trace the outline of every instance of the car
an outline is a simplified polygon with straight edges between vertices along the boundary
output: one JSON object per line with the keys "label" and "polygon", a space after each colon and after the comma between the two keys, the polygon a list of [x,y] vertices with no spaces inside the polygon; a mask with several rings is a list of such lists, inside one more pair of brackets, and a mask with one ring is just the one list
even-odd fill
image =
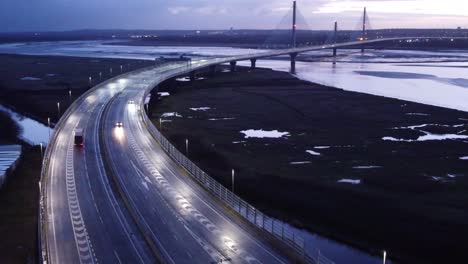
{"label": "car", "polygon": [[117,122],[116,125],[117,128],[122,128],[123,127],[123,123],[121,122]]}

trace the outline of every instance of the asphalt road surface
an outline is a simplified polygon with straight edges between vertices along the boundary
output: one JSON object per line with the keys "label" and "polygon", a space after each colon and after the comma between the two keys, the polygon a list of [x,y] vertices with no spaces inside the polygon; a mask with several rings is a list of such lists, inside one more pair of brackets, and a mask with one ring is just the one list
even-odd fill
{"label": "asphalt road surface", "polygon": [[[51,145],[50,161],[47,176],[47,249],[50,262],[55,263],[151,263],[159,261],[170,263],[213,263],[225,261],[236,263],[285,263],[289,260],[274,249],[239,219],[224,209],[221,204],[194,182],[160,147],[145,127],[138,113],[143,110],[138,104],[145,92],[160,81],[178,72],[181,64],[165,65],[126,75],[98,87],[77,102],[77,106],[58,128],[55,141]],[[84,147],[75,147],[73,135],[76,128],[84,129]],[[123,122],[123,127],[117,127],[116,122]]]}

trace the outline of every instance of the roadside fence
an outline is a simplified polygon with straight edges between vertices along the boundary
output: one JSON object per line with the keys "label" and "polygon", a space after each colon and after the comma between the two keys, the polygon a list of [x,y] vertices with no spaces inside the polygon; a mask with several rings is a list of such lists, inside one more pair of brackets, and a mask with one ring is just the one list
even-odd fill
{"label": "roadside fence", "polygon": [[208,175],[182,153],[164,137],[160,131],[153,125],[145,111],[141,111],[142,118],[151,135],[156,139],[164,150],[181,166],[186,169],[193,178],[210,193],[218,198],[234,211],[252,224],[282,241],[299,255],[304,263],[321,264],[334,264],[334,262],[321,254],[319,250],[315,250],[312,246],[307,244],[305,240],[292,229],[290,225],[284,222],[268,216],[248,203],[224,186]]}

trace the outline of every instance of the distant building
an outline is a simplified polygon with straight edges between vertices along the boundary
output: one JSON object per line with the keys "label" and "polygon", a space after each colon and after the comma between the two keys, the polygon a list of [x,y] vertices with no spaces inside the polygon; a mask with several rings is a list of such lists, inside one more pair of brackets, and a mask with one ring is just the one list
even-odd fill
{"label": "distant building", "polygon": [[22,152],[22,147],[19,145],[0,145],[0,188],[1,188],[6,180],[9,169],[12,170],[16,169],[16,167]]}

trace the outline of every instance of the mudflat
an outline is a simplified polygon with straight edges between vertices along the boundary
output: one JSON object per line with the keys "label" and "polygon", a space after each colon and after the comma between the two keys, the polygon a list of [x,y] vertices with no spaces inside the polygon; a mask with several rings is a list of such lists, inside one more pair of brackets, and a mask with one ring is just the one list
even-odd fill
{"label": "mudflat", "polygon": [[374,252],[386,249],[401,263],[445,263],[449,260],[461,260],[467,257],[468,213],[468,113],[398,100],[346,91],[299,80],[289,74],[263,69],[251,70],[240,68],[236,73],[221,72],[212,77],[200,73],[196,82],[189,82],[187,78],[169,81],[159,86],[159,92],[168,92],[170,96],[159,97],[154,91],[149,111],[153,121],[179,150],[185,152],[188,138],[188,156],[209,174],[227,187],[231,187],[231,169],[236,170],[235,189],[245,199],[272,216],[291,222],[295,225]]}
{"label": "mudflat", "polygon": [[[71,103],[87,90],[101,82],[125,72],[138,69],[150,65],[154,65],[154,61],[115,59],[70,57],[58,56],[0,55],[0,102],[13,108],[18,112],[47,124],[47,118],[50,117],[54,123]],[[60,114],[56,104],[60,102]]]}

